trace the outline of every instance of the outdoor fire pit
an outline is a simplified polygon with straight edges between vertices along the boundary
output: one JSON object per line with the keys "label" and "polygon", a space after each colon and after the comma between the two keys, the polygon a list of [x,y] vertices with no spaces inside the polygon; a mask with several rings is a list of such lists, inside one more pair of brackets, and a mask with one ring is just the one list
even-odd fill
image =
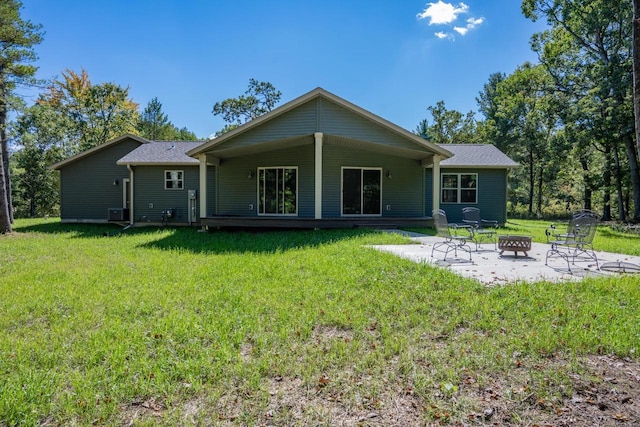
{"label": "outdoor fire pit", "polygon": [[530,236],[514,235],[502,235],[498,237],[498,248],[501,256],[505,251],[513,251],[516,257],[518,256],[518,252],[523,252],[525,256],[528,256],[527,252],[531,250],[532,240]]}

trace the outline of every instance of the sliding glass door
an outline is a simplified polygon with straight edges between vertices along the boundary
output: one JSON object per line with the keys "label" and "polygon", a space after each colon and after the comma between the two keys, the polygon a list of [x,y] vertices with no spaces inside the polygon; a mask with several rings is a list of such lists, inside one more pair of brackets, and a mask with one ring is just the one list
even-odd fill
{"label": "sliding glass door", "polygon": [[381,203],[381,181],[382,169],[378,168],[348,168],[346,167],[342,169],[342,215],[381,215],[382,208]]}
{"label": "sliding glass door", "polygon": [[297,168],[293,167],[279,167],[277,168],[258,168],[258,188],[259,208],[258,213],[264,215],[297,215]]}

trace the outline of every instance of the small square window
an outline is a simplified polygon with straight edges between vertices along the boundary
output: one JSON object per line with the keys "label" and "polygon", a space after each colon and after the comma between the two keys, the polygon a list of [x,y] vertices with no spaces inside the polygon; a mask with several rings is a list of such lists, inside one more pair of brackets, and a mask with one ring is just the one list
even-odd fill
{"label": "small square window", "polygon": [[183,171],[179,170],[167,170],[164,172],[165,176],[165,189],[183,189]]}
{"label": "small square window", "polygon": [[442,174],[441,179],[441,203],[460,203],[473,204],[477,203],[477,188],[478,174]]}

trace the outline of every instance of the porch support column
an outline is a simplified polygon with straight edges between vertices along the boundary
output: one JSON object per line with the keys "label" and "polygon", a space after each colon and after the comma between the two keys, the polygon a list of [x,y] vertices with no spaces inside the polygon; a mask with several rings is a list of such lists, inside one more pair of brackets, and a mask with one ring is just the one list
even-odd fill
{"label": "porch support column", "polygon": [[436,154],[433,158],[432,179],[432,210],[438,210],[440,207],[440,164],[441,156]]}
{"label": "porch support column", "polygon": [[315,219],[322,219],[322,175],[323,153],[323,133],[319,132],[314,133],[315,145]]}
{"label": "porch support column", "polygon": [[206,218],[207,214],[207,158],[206,154],[199,154],[199,185],[200,189],[199,193],[200,201],[200,218]]}

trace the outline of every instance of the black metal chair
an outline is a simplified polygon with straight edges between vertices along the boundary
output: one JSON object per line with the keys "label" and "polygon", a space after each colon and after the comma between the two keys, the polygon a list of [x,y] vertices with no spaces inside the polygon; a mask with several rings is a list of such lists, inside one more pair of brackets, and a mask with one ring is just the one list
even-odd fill
{"label": "black metal chair", "polygon": [[549,258],[556,257],[562,257],[567,263],[569,272],[571,272],[571,264],[575,265],[576,260],[591,260],[595,261],[597,270],[599,266],[596,254],[593,248],[593,240],[597,231],[598,217],[593,211],[583,210],[574,213],[564,233],[557,233],[555,225],[551,224],[551,230],[546,230],[547,242],[551,244],[551,248],[546,255],[545,265],[548,265]]}
{"label": "black metal chair", "polygon": [[479,246],[482,242],[490,242],[494,244],[494,249],[497,249],[497,235],[498,221],[482,219],[478,208],[472,207],[466,207],[462,209],[463,219],[463,223],[473,227],[472,231],[473,233],[472,241],[476,244],[476,252]]}
{"label": "black metal chair", "polygon": [[442,209],[434,210],[432,215],[438,236],[442,237],[444,241],[435,243],[432,249],[431,257],[436,252],[444,253],[444,258],[445,262],[449,251],[454,251],[454,255],[457,259],[457,250],[463,250],[469,254],[469,259],[471,262],[471,249],[466,243],[472,239],[472,234],[470,226],[460,226],[456,224],[449,224],[447,220],[446,214]]}

